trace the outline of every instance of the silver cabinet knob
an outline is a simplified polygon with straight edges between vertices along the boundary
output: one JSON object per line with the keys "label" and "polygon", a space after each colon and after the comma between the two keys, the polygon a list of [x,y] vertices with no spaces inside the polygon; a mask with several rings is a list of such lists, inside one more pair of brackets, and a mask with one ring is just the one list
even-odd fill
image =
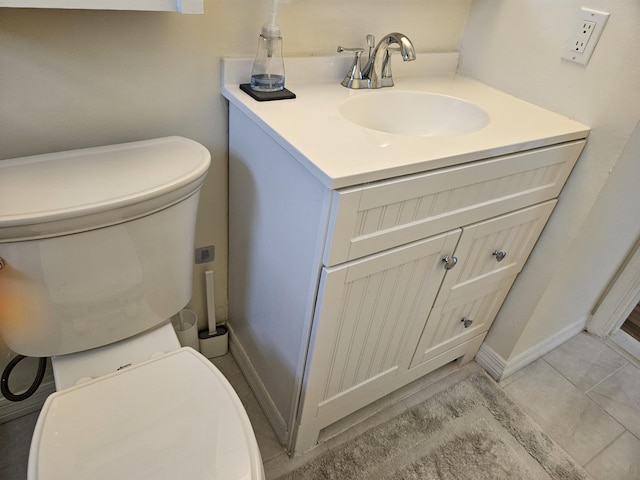
{"label": "silver cabinet knob", "polygon": [[502,251],[496,251],[498,250],[494,251],[492,255],[496,257],[496,261],[499,262],[500,262],[506,257],[507,253],[508,252]]}
{"label": "silver cabinet knob", "polygon": [[473,320],[466,317],[463,317],[461,320],[464,326],[464,328],[467,328],[471,326],[473,322]]}
{"label": "silver cabinet knob", "polygon": [[444,268],[445,270],[449,270],[453,268],[457,263],[458,261],[457,257],[448,255],[442,258],[442,262],[444,263]]}

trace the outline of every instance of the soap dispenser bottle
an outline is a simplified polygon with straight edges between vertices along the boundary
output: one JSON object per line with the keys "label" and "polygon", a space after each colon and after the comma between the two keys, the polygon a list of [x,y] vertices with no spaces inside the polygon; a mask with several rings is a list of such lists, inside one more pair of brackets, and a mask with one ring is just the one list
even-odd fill
{"label": "soap dispenser bottle", "polygon": [[284,64],[282,53],[282,39],[278,25],[272,24],[265,24],[262,28],[258,41],[258,49],[251,73],[251,89],[256,91],[267,92],[272,92],[284,90],[285,81]]}

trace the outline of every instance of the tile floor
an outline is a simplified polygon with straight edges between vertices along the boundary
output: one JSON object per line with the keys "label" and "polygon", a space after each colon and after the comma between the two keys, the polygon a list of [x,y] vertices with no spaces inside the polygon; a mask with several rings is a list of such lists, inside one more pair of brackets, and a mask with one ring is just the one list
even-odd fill
{"label": "tile floor", "polygon": [[[615,480],[640,479],[640,363],[622,353],[609,343],[585,333],[581,333],[542,358],[500,383],[506,392],[561,446],[596,480]],[[308,454],[290,460],[281,448],[233,358],[228,355],[214,359],[215,363],[230,381],[240,396],[251,419],[264,461],[267,478],[272,478],[320,454],[333,444],[342,442],[364,430],[393,416],[458,381],[479,367],[473,362],[462,368],[451,365],[432,375],[418,387],[408,390],[405,396],[395,405],[376,412],[372,417],[315,449]],[[37,413],[0,425],[0,480],[21,480],[25,478],[29,443]]]}
{"label": "tile floor", "polygon": [[620,353],[607,342],[586,333],[581,333],[535,362],[501,382],[501,386],[520,406],[524,408],[552,439],[562,447],[597,480],[617,480],[640,479],[640,369],[637,362]]}

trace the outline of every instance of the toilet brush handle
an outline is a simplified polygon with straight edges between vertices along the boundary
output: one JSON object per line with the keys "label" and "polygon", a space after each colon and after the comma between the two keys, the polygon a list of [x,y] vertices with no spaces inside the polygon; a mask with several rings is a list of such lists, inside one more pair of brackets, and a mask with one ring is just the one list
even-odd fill
{"label": "toilet brush handle", "polygon": [[206,290],[207,310],[207,314],[209,334],[212,336],[216,334],[217,330],[215,314],[214,287],[213,271],[206,271],[205,274]]}

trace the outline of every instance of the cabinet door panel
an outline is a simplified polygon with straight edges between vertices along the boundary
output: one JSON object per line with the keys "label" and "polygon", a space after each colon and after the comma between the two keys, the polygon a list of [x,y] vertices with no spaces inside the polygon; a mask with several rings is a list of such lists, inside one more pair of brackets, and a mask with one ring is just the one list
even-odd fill
{"label": "cabinet door panel", "polygon": [[[456,267],[448,271],[435,304],[440,305],[450,300],[466,296],[480,283],[492,282],[513,276],[521,271],[557,201],[553,200],[463,228],[463,233],[455,253],[458,260]],[[506,255],[499,262],[500,251]]]}
{"label": "cabinet door panel", "polygon": [[390,376],[394,377],[399,369],[406,369],[415,346],[445,273],[442,262],[442,256],[452,254],[461,233],[459,229],[451,232],[336,267],[323,269],[314,322],[308,371],[305,377],[307,391],[303,400],[301,418],[308,419],[321,415],[323,411],[337,409],[344,415],[373,401],[377,390],[382,391]]}
{"label": "cabinet door panel", "polygon": [[[476,285],[473,290],[467,290],[467,295],[463,298],[458,298],[433,308],[426,324],[415,353],[410,368],[415,367],[444,352],[470,339],[487,331],[494,319],[515,278],[514,276],[502,279],[501,281]],[[471,324],[465,327],[464,319],[471,320]]]}
{"label": "cabinet door panel", "polygon": [[335,191],[327,245],[323,261],[325,265],[330,266],[424,238],[452,229],[557,197],[584,145],[583,140],[456,166]]}

